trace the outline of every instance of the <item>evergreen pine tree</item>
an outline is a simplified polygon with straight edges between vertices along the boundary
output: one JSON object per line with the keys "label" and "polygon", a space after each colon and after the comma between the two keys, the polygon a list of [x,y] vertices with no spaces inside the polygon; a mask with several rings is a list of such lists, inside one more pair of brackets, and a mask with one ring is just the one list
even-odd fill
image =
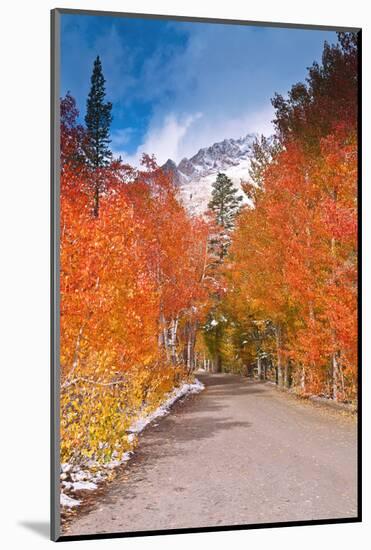
{"label": "evergreen pine tree", "polygon": [[[214,214],[217,230],[214,235],[210,238],[209,245],[209,249],[215,257],[215,267],[223,263],[224,259],[227,254],[230,243],[230,233],[233,229],[236,215],[241,206],[242,196],[237,195],[238,191],[233,185],[232,181],[223,173],[218,173],[216,180],[213,184],[212,196],[208,206],[209,210]],[[210,310],[209,318],[204,328],[205,342],[213,358],[214,368],[214,372],[221,372],[223,365],[223,346],[225,346],[226,332],[229,322],[228,317],[224,312],[219,294],[217,292],[214,297],[214,305]]]}
{"label": "evergreen pine tree", "polygon": [[218,255],[221,261],[222,261],[227,252],[229,244],[229,233],[233,228],[236,215],[241,206],[242,196],[237,196],[238,191],[233,185],[232,181],[223,173],[218,173],[216,180],[212,185],[212,197],[207,207],[214,213],[216,223],[220,228],[220,233],[212,240],[211,244],[214,249],[218,249]]}
{"label": "evergreen pine tree", "polygon": [[218,173],[216,180],[213,184],[212,198],[207,207],[214,212],[217,224],[223,227],[224,229],[229,230],[233,229],[234,223],[234,219],[240,207],[240,203],[242,200],[242,196],[237,196],[237,190],[233,185],[232,181],[223,173]]}
{"label": "evergreen pine tree", "polygon": [[85,121],[87,129],[88,143],[86,151],[86,155],[88,162],[92,168],[96,170],[96,180],[94,184],[94,215],[97,217],[99,213],[99,196],[102,185],[99,169],[107,165],[112,157],[112,153],[109,147],[110,140],[109,135],[110,125],[112,121],[112,114],[111,116],[112,104],[109,102],[105,102],[105,79],[103,75],[101,62],[98,55],[94,62],[93,70],[91,78],[91,86],[87,101],[87,107]]}

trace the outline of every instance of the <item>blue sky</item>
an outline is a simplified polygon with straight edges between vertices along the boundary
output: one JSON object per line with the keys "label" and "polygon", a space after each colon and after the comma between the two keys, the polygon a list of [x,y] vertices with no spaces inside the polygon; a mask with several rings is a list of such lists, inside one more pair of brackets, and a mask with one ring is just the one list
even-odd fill
{"label": "blue sky", "polygon": [[97,54],[101,57],[106,83],[107,99],[113,102],[112,148],[116,154],[121,154],[126,161],[136,164],[143,151],[156,156],[159,163],[165,162],[169,157],[176,161],[196,153],[199,148],[229,137],[238,137],[253,132],[271,133],[273,113],[270,101],[275,92],[286,94],[292,84],[305,78],[307,68],[315,60],[320,61],[324,41],[336,42],[336,32],[172,21],[100,16],[63,14],[62,19],[61,48],[61,96],[68,91],[74,96],[83,120],[93,62]]}

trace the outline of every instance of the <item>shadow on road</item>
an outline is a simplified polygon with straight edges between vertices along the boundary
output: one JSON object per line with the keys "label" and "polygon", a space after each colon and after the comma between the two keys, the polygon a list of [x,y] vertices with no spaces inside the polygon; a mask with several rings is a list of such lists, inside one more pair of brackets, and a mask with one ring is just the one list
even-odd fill
{"label": "shadow on road", "polygon": [[253,380],[236,375],[230,374],[218,374],[214,375],[204,374],[196,374],[197,378],[215,395],[222,394],[226,396],[234,395],[239,396],[237,395],[259,394],[265,397],[271,397],[272,395],[269,391],[264,382]]}
{"label": "shadow on road", "polygon": [[[238,516],[248,523],[260,521],[285,521],[304,518],[355,517],[356,429],[341,422],[335,424],[331,419],[307,407],[288,406],[289,400],[280,400],[269,385],[236,375],[196,373],[197,378],[205,384],[205,391],[179,400],[172,408],[171,414],[153,422],[140,437],[140,442],[130,462],[118,472],[118,477],[80,512],[81,524],[75,523],[76,533],[84,532],[87,527],[94,533],[109,521],[113,530],[124,530],[125,525],[134,526],[140,520],[147,530],[149,523],[157,529],[159,524],[167,526],[177,512],[176,521],[183,525],[184,515],[191,511],[189,522],[193,525],[207,516],[212,524],[223,521],[232,524]],[[82,516],[89,512],[93,513],[85,524]],[[224,479],[228,482],[228,493],[225,492]],[[230,511],[230,520],[225,518]],[[263,488],[264,500],[260,488]]]}
{"label": "shadow on road", "polygon": [[[246,421],[233,421],[228,419],[228,417],[223,418],[209,416],[205,417],[199,416],[193,413],[192,423],[183,425],[180,431],[176,419],[168,417],[159,424],[158,428],[153,428],[152,432],[158,436],[164,434],[165,440],[160,437],[154,437],[150,444],[152,446],[157,446],[163,450],[165,442],[169,443],[173,440],[179,442],[186,442],[192,440],[199,440],[213,437],[216,433],[224,430],[228,430],[236,428],[249,428],[252,424]],[[171,453],[170,448],[167,454]],[[203,411],[208,410],[204,408]]]}

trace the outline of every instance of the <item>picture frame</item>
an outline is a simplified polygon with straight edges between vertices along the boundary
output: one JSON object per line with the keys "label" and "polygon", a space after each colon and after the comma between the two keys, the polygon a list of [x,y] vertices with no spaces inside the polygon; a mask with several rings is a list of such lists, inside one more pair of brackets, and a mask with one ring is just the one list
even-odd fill
{"label": "picture frame", "polygon": [[[141,536],[199,532],[210,532],[259,528],[358,522],[362,520],[362,443],[361,439],[362,419],[362,370],[358,367],[356,392],[357,402],[357,513],[350,517],[259,522],[242,524],[195,526],[137,530],[135,524],[131,531],[103,532],[76,534],[70,534],[61,532],[60,479],[61,466],[60,453],[61,440],[60,435],[60,388],[61,382],[60,351],[60,340],[61,326],[60,321],[61,301],[60,276],[61,272],[60,255],[60,196],[60,176],[61,172],[60,151],[60,108],[61,86],[61,18],[65,15],[125,19],[129,21],[133,19],[172,22],[180,22],[235,26],[252,28],[320,30],[325,31],[351,32],[356,33],[358,41],[357,74],[358,79],[357,90],[358,111],[357,116],[357,205],[357,284],[361,289],[361,220],[359,214],[362,204],[361,181],[362,177],[361,166],[362,147],[361,134],[362,127],[361,98],[361,77],[362,36],[361,29],[333,27],[318,25],[295,25],[291,24],[187,17],[82,10],[56,9],[51,11],[51,225],[52,229],[51,240],[51,461],[51,539],[57,541]],[[361,366],[361,298],[359,294],[357,298],[358,352],[358,365]]]}

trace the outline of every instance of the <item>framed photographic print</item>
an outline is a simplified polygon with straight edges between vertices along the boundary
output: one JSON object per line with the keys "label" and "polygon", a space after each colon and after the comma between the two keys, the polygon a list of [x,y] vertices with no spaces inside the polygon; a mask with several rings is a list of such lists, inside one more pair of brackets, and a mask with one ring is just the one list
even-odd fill
{"label": "framed photographic print", "polygon": [[52,539],[63,540],[361,521],[361,397],[359,284],[360,280],[360,87],[361,29],[58,9],[52,13]]}

